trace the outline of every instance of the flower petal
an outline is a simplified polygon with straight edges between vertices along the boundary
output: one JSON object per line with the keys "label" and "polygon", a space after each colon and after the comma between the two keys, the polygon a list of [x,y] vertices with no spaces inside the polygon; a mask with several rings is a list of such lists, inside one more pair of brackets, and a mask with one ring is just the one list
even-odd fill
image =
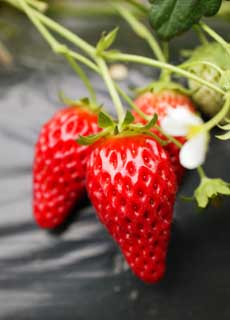
{"label": "flower petal", "polygon": [[182,166],[188,169],[194,169],[203,164],[205,160],[207,149],[208,136],[204,133],[200,133],[186,142],[181,149],[179,157],[180,157],[180,162]]}
{"label": "flower petal", "polygon": [[188,134],[190,126],[200,125],[203,123],[202,119],[187,109],[183,107],[179,107],[175,109],[171,108],[168,109],[168,113],[160,123],[161,127],[165,133],[170,135],[173,136],[185,136]]}

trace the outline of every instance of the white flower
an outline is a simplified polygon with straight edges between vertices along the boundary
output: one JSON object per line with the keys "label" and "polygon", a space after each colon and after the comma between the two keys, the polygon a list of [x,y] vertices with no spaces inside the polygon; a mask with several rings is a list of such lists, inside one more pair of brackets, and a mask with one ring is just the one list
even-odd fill
{"label": "white flower", "polygon": [[[161,127],[166,134],[176,137],[183,136],[187,138],[191,132],[194,127],[204,124],[201,118],[190,111],[182,107],[179,107],[175,109],[169,108],[166,116],[161,122]],[[208,134],[205,132],[199,132],[201,133],[194,134],[182,147],[179,154],[180,162],[182,166],[188,169],[194,169],[204,163],[206,155],[208,142]]]}

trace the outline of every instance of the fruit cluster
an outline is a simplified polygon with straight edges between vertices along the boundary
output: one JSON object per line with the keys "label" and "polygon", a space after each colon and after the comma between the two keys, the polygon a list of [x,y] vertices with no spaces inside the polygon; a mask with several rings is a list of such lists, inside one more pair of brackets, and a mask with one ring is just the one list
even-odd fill
{"label": "fruit cluster", "polygon": [[[77,35],[51,19],[43,13],[46,7],[42,1],[20,0],[3,0],[9,4],[24,12],[36,27],[55,53],[63,56],[82,80],[89,92],[89,98],[73,102],[64,97],[67,107],[57,112],[51,120],[43,126],[35,150],[33,174],[34,190],[34,199],[33,206],[35,219],[42,228],[54,228],[62,224],[74,206],[80,202],[86,190],[100,220],[105,226],[119,246],[133,272],[144,281],[151,283],[158,281],[164,275],[166,258],[176,194],[183,177],[185,169],[197,169],[200,179],[200,184],[195,190],[193,196],[200,208],[204,208],[217,197],[230,194],[230,184],[218,178],[212,179],[207,177],[202,166],[205,161],[211,129],[217,126],[226,132],[216,137],[221,140],[230,140],[230,66],[229,62],[230,46],[220,35],[203,22],[199,22],[202,16],[215,15],[221,4],[221,0],[212,0],[213,7],[208,5],[209,1],[188,1],[186,9],[183,1],[178,2],[177,10],[170,10],[173,1],[148,1],[153,4],[148,6],[136,0],[125,1],[119,0],[108,2],[114,11],[122,16],[138,36],[145,40],[153,52],[155,59],[137,55],[127,54],[111,49],[118,33],[118,28],[102,35],[95,48]],[[162,69],[160,77],[143,89],[136,89],[139,94],[135,99],[129,97],[116,82],[125,69],[120,68],[113,78],[108,65],[115,62],[136,63]],[[184,32],[195,23],[194,28],[201,42],[201,46],[192,50],[188,60],[177,66],[168,61],[168,44],[158,42],[142,20],[150,15],[151,26],[154,26],[159,37],[165,40]],[[85,71],[79,65],[84,64],[103,79],[110,95],[117,113],[117,120],[110,117],[97,102],[95,91]],[[212,118],[205,123],[196,111],[196,107]],[[175,74],[188,80],[186,86],[182,86]],[[133,110],[125,112],[123,106],[124,100]],[[189,21],[184,12],[191,12]],[[214,40],[209,42],[206,34]],[[58,39],[54,37],[55,32],[59,35]],[[82,54],[72,48],[80,49]],[[66,40],[62,44],[61,37]]]}
{"label": "fruit cluster", "polygon": [[[59,111],[42,128],[35,150],[33,178],[34,182],[34,215],[37,222],[42,228],[54,228],[60,225],[66,218],[75,204],[81,201],[86,189],[99,218],[120,247],[128,263],[136,275],[146,282],[155,282],[163,276],[165,269],[165,263],[175,200],[178,185],[181,181],[184,171],[179,161],[179,148],[171,142],[163,146],[150,135],[126,131],[101,138],[93,144],[88,146],[79,144],[76,140],[81,136],[86,136],[94,134],[100,131],[97,120],[99,112],[91,111],[90,106],[78,104]],[[149,115],[157,114],[159,125],[167,114],[169,108],[182,108],[194,112],[193,102],[186,96],[175,91],[163,91],[158,93],[147,92],[139,96],[135,102],[143,112]],[[135,122],[143,122],[138,113],[134,112]],[[163,139],[164,137],[154,127],[150,130]],[[185,137],[179,137],[180,144],[185,142]]]}

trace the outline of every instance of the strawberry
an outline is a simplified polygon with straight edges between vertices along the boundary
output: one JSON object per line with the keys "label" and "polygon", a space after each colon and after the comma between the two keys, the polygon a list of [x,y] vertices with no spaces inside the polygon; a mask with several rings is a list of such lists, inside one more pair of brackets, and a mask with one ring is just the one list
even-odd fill
{"label": "strawberry", "polygon": [[79,201],[84,192],[85,186],[85,180],[86,160],[90,152],[91,147],[79,145],[75,140],[81,135],[86,135],[93,134],[98,132],[97,119],[97,114],[87,109],[75,106],[77,107],[67,107],[59,111],[43,126],[35,148],[35,154],[33,168],[33,207],[35,219],[40,227],[45,228],[54,228],[61,224],[65,219],[74,205]]}
{"label": "strawberry", "polygon": [[[152,92],[146,92],[138,97],[135,101],[135,103],[141,111],[148,115],[153,115],[155,112],[158,116],[158,125],[159,125],[167,113],[168,108],[175,108],[182,107],[187,109],[195,113],[195,107],[193,103],[190,98],[183,94],[175,91],[169,90],[164,90],[156,93]],[[185,170],[180,164],[179,159],[179,148],[173,143],[168,143],[165,147],[165,149],[168,153],[170,157],[173,168],[177,178],[178,184],[180,184]],[[137,122],[145,123],[146,121],[141,118],[135,111],[133,114]],[[156,134],[162,139],[166,139],[155,127],[151,130]],[[178,137],[177,139],[181,144],[185,143],[186,139],[183,137]]]}
{"label": "strawberry", "polygon": [[147,135],[138,133],[140,134],[127,135],[123,134],[115,136],[111,136],[105,137],[93,144],[93,149],[87,165],[87,171],[86,184],[89,196],[101,221],[118,244],[133,272],[141,279],[146,282],[153,283],[159,280],[163,275],[165,271],[165,263],[167,250],[170,234],[170,229],[177,185],[175,176],[168,157],[162,146],[151,137]]}

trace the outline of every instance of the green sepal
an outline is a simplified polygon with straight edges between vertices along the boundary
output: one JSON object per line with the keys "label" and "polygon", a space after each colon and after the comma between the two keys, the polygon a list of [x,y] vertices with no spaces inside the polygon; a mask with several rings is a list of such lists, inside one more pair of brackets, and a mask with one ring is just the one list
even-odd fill
{"label": "green sepal", "polygon": [[140,133],[148,131],[152,128],[153,128],[156,123],[157,123],[158,117],[156,113],[155,113],[147,124],[144,125],[140,123],[132,124],[130,124],[129,128],[130,128]]}
{"label": "green sepal", "polygon": [[119,28],[117,27],[107,34],[104,33],[101,38],[98,42],[96,46],[96,53],[99,54],[103,53],[106,50],[112,45],[115,40],[116,39]]}
{"label": "green sepal", "polygon": [[212,179],[207,177],[203,177],[200,184],[197,188],[194,193],[194,197],[198,205],[198,207],[203,208],[208,207],[206,206],[216,198],[222,195],[229,196],[230,194],[230,184],[218,178],[216,179]]}
{"label": "green sepal", "polygon": [[229,91],[230,89],[230,70],[227,70],[223,72],[221,76],[220,82],[219,83],[223,90],[225,91]]}
{"label": "green sepal", "polygon": [[79,144],[82,145],[90,145],[94,143],[101,138],[98,134],[93,134],[95,135],[83,136],[79,136],[79,138],[75,141]]}
{"label": "green sepal", "polygon": [[168,40],[190,29],[194,24],[198,23],[200,19],[204,16],[211,16],[215,15],[218,11],[221,5],[222,0],[160,0],[148,0],[152,4],[149,15],[150,17],[150,23],[158,35],[161,39]]}
{"label": "green sepal", "polygon": [[106,128],[108,129],[105,129],[96,134],[85,136],[81,136],[80,134],[79,138],[75,141],[79,144],[84,145],[90,145],[101,139],[103,137],[107,136],[110,132],[111,131],[110,128]]}
{"label": "green sepal", "polygon": [[124,120],[122,124],[122,128],[124,128],[128,126],[129,124],[133,123],[135,119],[132,113],[128,110],[127,110]]}
{"label": "green sepal", "polygon": [[230,130],[230,123],[223,125],[218,125],[219,128],[223,130]]}
{"label": "green sepal", "polygon": [[222,135],[216,135],[216,139],[217,138],[221,140],[229,140],[230,138],[230,131]]}
{"label": "green sepal", "polygon": [[155,113],[150,121],[144,126],[143,127],[142,129],[145,131],[147,131],[154,127],[155,123],[156,124],[158,120],[158,115]]}
{"label": "green sepal", "polygon": [[65,95],[63,91],[59,91],[58,94],[59,100],[66,105],[79,105],[79,102],[81,105],[83,101],[84,105],[89,103],[89,99],[88,98],[84,98],[81,100],[75,100],[70,98]]}
{"label": "green sepal", "polygon": [[103,105],[97,105],[92,103],[88,97],[84,97],[78,100],[76,100],[69,98],[65,95],[63,91],[59,91],[58,96],[59,96],[59,100],[66,105],[71,106],[87,107],[88,108],[92,111],[97,113],[98,112],[102,109]]}
{"label": "green sepal", "polygon": [[101,128],[112,128],[116,125],[115,124],[112,118],[106,113],[101,111],[98,116],[98,126]]}
{"label": "green sepal", "polygon": [[136,89],[135,90],[136,93],[138,94],[142,94],[149,91],[151,92],[158,93],[162,91],[169,90],[177,91],[177,92],[188,95],[191,95],[191,91],[180,84],[175,82],[169,81],[157,81],[149,84],[148,86]]}
{"label": "green sepal", "polygon": [[228,132],[221,135],[216,135],[216,139],[217,138],[221,140],[230,140],[230,120],[228,119],[224,119],[225,122],[227,122],[223,125],[218,125],[219,128],[225,131],[229,131]]}

